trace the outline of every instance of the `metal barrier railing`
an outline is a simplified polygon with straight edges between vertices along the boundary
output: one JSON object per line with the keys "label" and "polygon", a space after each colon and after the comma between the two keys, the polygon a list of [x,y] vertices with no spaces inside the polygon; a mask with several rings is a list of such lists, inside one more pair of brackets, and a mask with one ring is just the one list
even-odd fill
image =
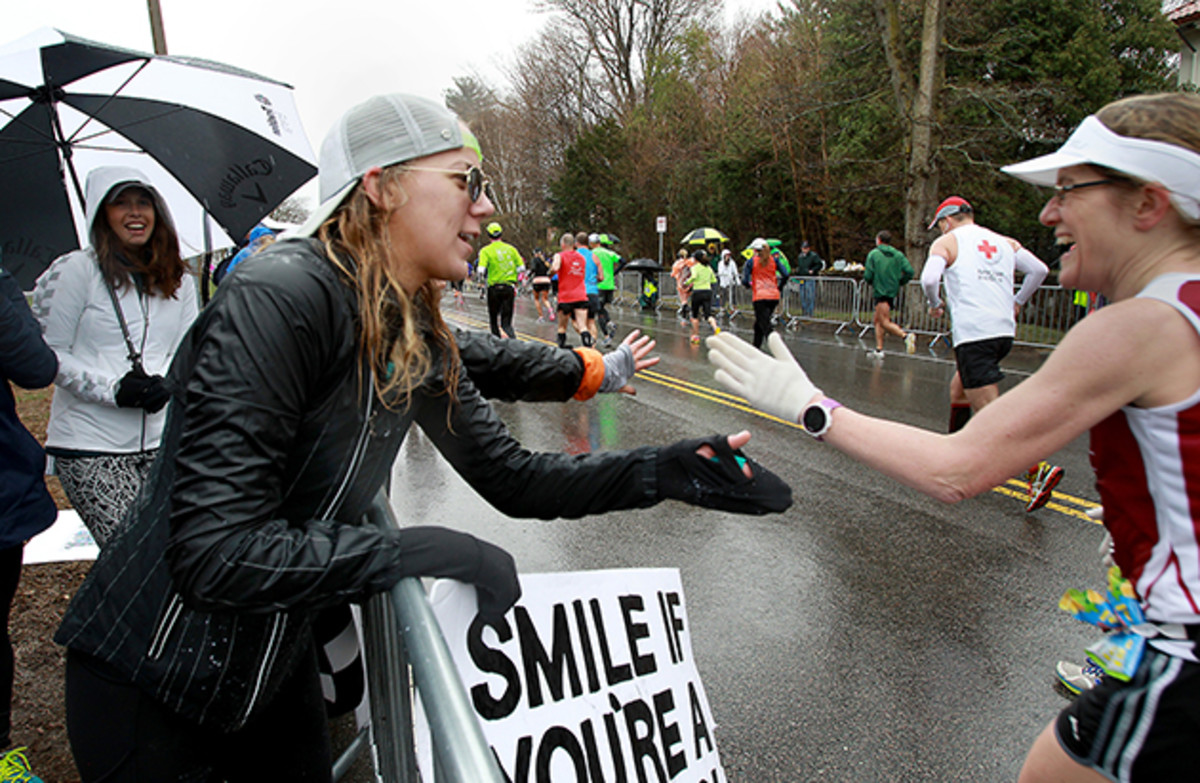
{"label": "metal barrier railing", "polygon": [[[778,321],[788,328],[796,328],[806,323],[823,323],[836,327],[835,334],[852,327],[862,339],[873,329],[874,295],[871,285],[853,278],[823,275],[812,277],[792,277],[784,287]],[[1072,290],[1053,285],[1040,287],[1019,313],[1015,345],[1050,349],[1057,344],[1067,329],[1082,316],[1082,309],[1073,304]],[[950,317],[933,318],[928,312],[919,281],[913,280],[901,289],[893,309],[893,320],[927,340],[929,348],[941,341],[950,344]],[[752,309],[751,292],[739,284],[728,290],[717,288],[719,304],[714,303],[714,314],[725,316],[731,321]],[[642,288],[642,274],[633,272],[619,274],[615,303],[624,307],[639,308]],[[668,273],[657,273],[658,299],[657,310],[668,309],[673,312],[680,306],[677,285]]]}
{"label": "metal barrier railing", "polygon": [[[1054,348],[1070,326],[1083,315],[1083,309],[1075,307],[1071,290],[1057,285],[1039,287],[1018,314],[1014,344],[1033,348]],[[902,288],[893,309],[893,319],[907,330],[928,338],[930,348],[942,339],[950,346],[951,317],[949,313],[935,319],[928,312],[919,281],[913,280]],[[861,338],[873,328],[874,295],[871,285],[865,282],[857,282],[859,307],[855,314],[854,322]],[[946,301],[944,284],[941,293],[942,301]]]}
{"label": "metal barrier railing", "polygon": [[837,277],[814,277],[803,276],[790,278],[784,289],[783,314],[787,319],[785,326],[795,328],[806,322],[836,325],[835,334],[840,333],[856,321],[860,296],[854,279]]}
{"label": "metal barrier railing", "polygon": [[[431,732],[435,774],[432,778],[440,783],[503,783],[504,778],[487,743],[419,578],[401,579],[388,594],[376,594],[366,604],[363,615],[364,654],[370,710],[370,735],[377,777],[383,783],[420,783],[416,760],[413,725],[413,691],[408,676],[411,669],[413,686],[419,694]],[[381,491],[366,515],[369,522],[386,529],[399,529],[386,494]],[[335,764],[335,772],[346,769],[363,745],[357,739]]]}

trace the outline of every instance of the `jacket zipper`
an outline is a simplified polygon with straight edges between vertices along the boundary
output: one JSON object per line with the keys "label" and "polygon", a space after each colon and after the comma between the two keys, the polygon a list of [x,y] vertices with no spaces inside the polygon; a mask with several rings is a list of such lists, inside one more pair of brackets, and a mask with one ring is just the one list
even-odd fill
{"label": "jacket zipper", "polygon": [[152,637],[147,656],[149,660],[156,660],[161,656],[168,638],[182,610],[182,601],[178,593],[172,592],[169,602],[159,622],[158,627]]}
{"label": "jacket zipper", "polygon": [[[323,519],[333,513],[341,504],[360,467],[367,443],[374,397],[374,374],[372,369],[366,389],[363,422],[344,477],[336,492],[324,509],[318,513],[317,517]],[[261,693],[262,685],[267,681],[286,626],[286,613],[278,612],[274,614],[272,628],[267,649],[254,680],[255,685],[239,719],[238,726],[243,725],[252,712]]]}

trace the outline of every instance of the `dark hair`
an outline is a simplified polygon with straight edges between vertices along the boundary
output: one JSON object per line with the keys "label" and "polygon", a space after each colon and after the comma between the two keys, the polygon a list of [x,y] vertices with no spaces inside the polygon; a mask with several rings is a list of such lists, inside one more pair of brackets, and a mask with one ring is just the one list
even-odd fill
{"label": "dark hair", "polygon": [[876,237],[878,241],[884,244],[890,244],[892,240],[892,236],[891,232],[885,229],[879,232]]}
{"label": "dark hair", "polygon": [[707,261],[708,254],[705,250],[701,249],[696,249],[692,254],[692,258],[700,262],[704,262]]}
{"label": "dark hair", "polygon": [[[179,253],[179,242],[169,217],[159,209],[160,199],[153,198],[155,215],[154,228],[149,240],[140,248],[124,248],[109,223],[106,210],[111,190],[105,195],[101,206],[93,220],[94,249],[102,275],[107,283],[117,291],[132,283],[135,275],[140,277],[146,293],[152,294],[159,293],[165,298],[173,298],[178,290],[187,268]],[[151,194],[147,189],[138,187],[144,192]]]}

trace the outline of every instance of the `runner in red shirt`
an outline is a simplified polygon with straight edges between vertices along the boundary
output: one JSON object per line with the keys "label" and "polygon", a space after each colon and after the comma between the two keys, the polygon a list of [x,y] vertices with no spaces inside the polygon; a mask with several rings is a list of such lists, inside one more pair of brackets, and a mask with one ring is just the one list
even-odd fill
{"label": "runner in red shirt", "polygon": [[592,336],[587,328],[588,303],[585,280],[586,262],[583,256],[575,250],[576,244],[574,236],[570,233],[563,233],[560,241],[561,251],[555,255],[551,268],[551,276],[557,273],[559,282],[557,325],[557,338],[559,347],[566,347],[566,330],[569,321],[573,321],[576,331],[580,333],[583,347],[591,347],[593,343]]}

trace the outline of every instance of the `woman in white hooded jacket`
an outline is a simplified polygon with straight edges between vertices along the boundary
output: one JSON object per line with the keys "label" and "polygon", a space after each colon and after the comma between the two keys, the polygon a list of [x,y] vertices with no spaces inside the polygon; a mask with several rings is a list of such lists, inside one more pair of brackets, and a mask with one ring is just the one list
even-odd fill
{"label": "woman in white hooded jacket", "polygon": [[164,377],[178,345],[198,313],[197,288],[180,255],[177,234],[164,200],[142,172],[130,167],[101,167],[88,174],[85,193],[90,246],[58,257],[37,281],[32,304],[46,340],[59,359],[46,442],[66,494],[99,545],[111,537],[145,477],[160,441],[169,393]]}

